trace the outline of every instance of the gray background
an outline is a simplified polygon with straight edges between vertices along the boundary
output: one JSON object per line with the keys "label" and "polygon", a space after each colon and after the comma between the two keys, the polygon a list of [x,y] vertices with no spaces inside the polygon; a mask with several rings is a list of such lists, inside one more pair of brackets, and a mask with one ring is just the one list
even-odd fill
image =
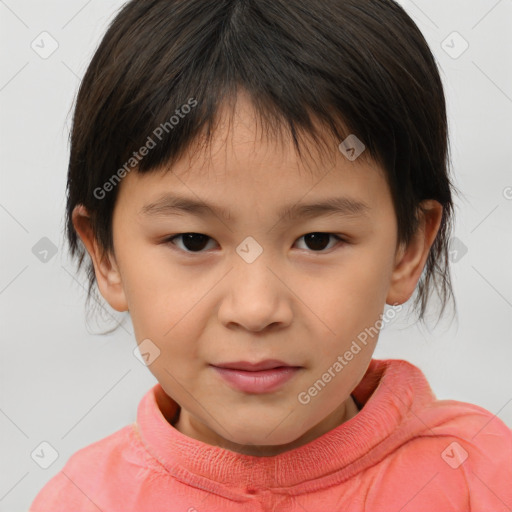
{"label": "gray background", "polygon": [[[72,453],[134,421],[139,399],[157,381],[134,356],[135,340],[129,319],[106,306],[104,316],[107,322],[86,321],[84,278],[76,278],[63,241],[65,186],[72,105],[81,78],[107,26],[123,2],[119,0],[59,1],[0,0],[1,51],[0,84],[0,160],[1,164],[0,221],[2,240],[0,259],[1,350],[0,387],[0,511],[26,510],[40,488],[61,469]],[[485,407],[512,427],[512,381],[510,365],[512,358],[512,171],[512,0],[400,1],[423,32],[438,60],[447,95],[452,158],[456,184],[465,197],[456,201],[456,226],[452,270],[460,317],[449,326],[447,320],[431,331],[410,324],[405,311],[383,330],[374,358],[403,358],[422,368],[438,398],[466,401]],[[95,335],[124,319],[123,327],[112,335]],[[40,442],[49,442],[59,455],[46,470],[39,466],[52,463],[52,450]],[[54,39],[59,47],[50,55],[43,54],[51,50]],[[40,252],[53,246],[56,254]]]}

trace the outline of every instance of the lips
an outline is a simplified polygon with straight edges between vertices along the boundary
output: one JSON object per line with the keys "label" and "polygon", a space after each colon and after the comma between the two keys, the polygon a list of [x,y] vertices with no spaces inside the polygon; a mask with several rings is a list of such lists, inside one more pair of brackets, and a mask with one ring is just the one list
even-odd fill
{"label": "lips", "polygon": [[211,365],[216,372],[225,382],[238,391],[254,394],[269,393],[275,391],[281,387],[298,373],[301,367],[288,365],[288,364],[278,360],[265,360],[257,363],[253,363],[241,361]]}
{"label": "lips", "polygon": [[237,370],[250,371],[257,371],[268,370],[276,368],[285,367],[292,367],[295,365],[291,365],[279,360],[272,359],[269,359],[253,363],[245,361],[228,362],[224,363],[220,363],[212,365],[220,368],[224,368]]}

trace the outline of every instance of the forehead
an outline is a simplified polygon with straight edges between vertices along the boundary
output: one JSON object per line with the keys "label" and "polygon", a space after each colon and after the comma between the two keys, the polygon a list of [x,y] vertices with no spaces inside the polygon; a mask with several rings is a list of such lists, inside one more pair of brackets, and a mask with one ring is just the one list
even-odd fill
{"label": "forehead", "polygon": [[[353,161],[348,160],[338,148],[340,141],[335,140],[329,132],[319,127],[323,137],[319,144],[304,134],[300,141],[300,156],[296,151],[292,137],[284,131],[268,131],[260,121],[247,97],[241,95],[237,100],[235,109],[224,106],[220,108],[211,139],[208,143],[201,137],[194,141],[177,162],[145,174],[133,172],[125,177],[122,186],[124,196],[129,195],[131,204],[136,204],[142,214],[158,211],[158,202],[171,192],[182,197],[174,203],[180,202],[184,208],[196,209],[192,202],[215,202],[225,218],[230,218],[230,205],[253,207],[258,211],[265,205],[287,215],[299,213],[300,204],[294,209],[282,206],[300,202],[309,203],[322,196],[327,199],[333,199],[347,211],[363,213],[363,204],[378,201],[374,194],[388,193],[382,169],[364,155]],[[307,208],[303,208],[301,213],[307,213]]]}

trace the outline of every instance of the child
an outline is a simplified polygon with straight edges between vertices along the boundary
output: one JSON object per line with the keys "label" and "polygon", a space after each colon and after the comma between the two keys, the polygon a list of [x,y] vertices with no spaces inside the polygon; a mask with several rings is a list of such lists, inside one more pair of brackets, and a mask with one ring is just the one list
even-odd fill
{"label": "child", "polygon": [[95,285],[114,310],[129,311],[142,358],[159,382],[140,401],[136,422],[77,452],[36,497],[31,512],[86,511],[404,511],[503,511],[512,509],[512,433],[501,420],[481,407],[451,400],[436,400],[421,370],[403,360],[372,360],[386,303],[390,314],[413,296],[422,322],[431,293],[438,292],[442,314],[452,295],[447,246],[453,219],[445,96],[435,60],[417,26],[394,0],[131,0],[121,9],[99,46],[80,86],[73,123],[68,181],[67,236],[80,270],[88,254],[89,295]]}

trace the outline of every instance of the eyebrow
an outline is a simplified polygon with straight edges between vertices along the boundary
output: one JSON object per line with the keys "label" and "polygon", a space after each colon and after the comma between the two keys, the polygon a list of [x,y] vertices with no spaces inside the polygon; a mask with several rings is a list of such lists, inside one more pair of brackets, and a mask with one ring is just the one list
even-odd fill
{"label": "eyebrow", "polygon": [[[297,219],[312,218],[330,214],[350,217],[365,216],[369,213],[370,207],[364,202],[348,197],[334,197],[311,203],[297,203],[283,207],[278,213],[278,217],[292,221]],[[155,201],[143,206],[139,213],[144,216],[167,216],[189,214],[205,217],[212,213],[227,220],[232,219],[229,210],[214,204],[210,204],[194,199],[170,194],[166,194]]]}

